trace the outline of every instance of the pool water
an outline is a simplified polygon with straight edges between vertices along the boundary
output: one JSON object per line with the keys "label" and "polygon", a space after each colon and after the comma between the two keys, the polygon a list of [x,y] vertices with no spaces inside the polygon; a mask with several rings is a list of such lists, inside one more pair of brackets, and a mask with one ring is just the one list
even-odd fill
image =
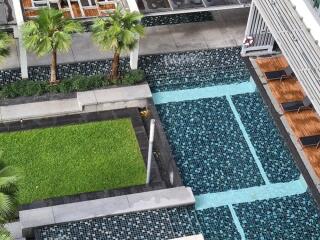
{"label": "pool water", "polygon": [[[154,95],[154,100],[183,180],[184,184],[191,187],[196,197],[196,214],[203,233],[206,239],[320,239],[320,215],[315,203],[308,191],[306,183],[294,163],[293,158],[285,142],[274,123],[240,56],[239,48],[225,48],[206,51],[172,54],[166,57],[156,56],[157,60],[153,70],[149,72],[148,80],[151,84]],[[167,59],[171,59],[167,72],[161,69],[166,69]],[[183,61],[189,54],[191,61]],[[198,60],[194,65],[192,59]],[[165,80],[169,78],[171,83]]]}
{"label": "pool water", "polygon": [[207,240],[260,239],[320,239],[320,218],[319,211],[307,188],[306,183],[294,163],[293,158],[281,135],[275,125],[241,57],[239,48],[224,48],[211,50],[146,56],[140,58],[140,67],[146,70],[148,81],[152,89],[155,103],[180,172],[185,185],[191,187],[196,197],[196,207],[184,207],[158,210],[87,220],[39,229],[39,239],[112,239],[116,240],[129,239],[168,239],[202,233]]}

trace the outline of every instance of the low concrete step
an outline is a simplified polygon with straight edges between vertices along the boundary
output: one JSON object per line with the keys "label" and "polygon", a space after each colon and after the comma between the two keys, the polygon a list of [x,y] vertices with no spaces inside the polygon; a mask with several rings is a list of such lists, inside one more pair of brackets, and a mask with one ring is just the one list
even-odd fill
{"label": "low concrete step", "polygon": [[77,98],[79,105],[82,110],[87,112],[96,111],[101,111],[117,109],[135,107],[143,107],[147,105],[146,99],[153,97],[150,90],[148,84],[141,84],[141,85],[122,87],[113,88],[98,90],[79,92],[77,94]]}
{"label": "low concrete step", "polygon": [[197,235],[191,236],[190,236],[179,238],[171,239],[174,240],[204,240],[204,238],[202,234]]}
{"label": "low concrete step", "polygon": [[1,117],[1,121],[4,122],[18,121],[22,119],[35,119],[39,118],[55,116],[71,114],[80,112],[81,109],[78,105],[77,100],[73,98],[74,99],[56,100],[41,102],[28,103],[15,105],[5,106],[1,106],[0,109]]}
{"label": "low concrete step", "polygon": [[98,90],[95,90],[77,93],[77,98],[66,99],[45,101],[3,106],[0,107],[0,122],[10,122],[31,119],[37,119],[49,117],[67,115],[84,112],[103,111],[136,107],[143,107],[147,106],[147,99],[152,97],[152,95],[148,84],[140,84],[140,85],[121,87]]}

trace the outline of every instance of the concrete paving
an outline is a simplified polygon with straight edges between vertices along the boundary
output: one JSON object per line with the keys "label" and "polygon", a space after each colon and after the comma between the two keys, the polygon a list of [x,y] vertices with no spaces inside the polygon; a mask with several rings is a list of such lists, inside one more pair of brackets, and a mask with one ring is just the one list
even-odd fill
{"label": "concrete paving", "polygon": [[82,112],[103,111],[135,107],[143,107],[147,106],[147,99],[152,97],[151,91],[148,84],[141,84],[141,85],[121,87],[97,90],[81,92],[78,92],[76,98],[27,103],[14,105],[2,106],[0,108],[0,122],[8,122],[24,120],[73,114]]}
{"label": "concrete paving", "polygon": [[57,100],[41,102],[28,103],[15,105],[4,106],[0,107],[1,118],[1,122],[5,122],[18,121],[21,119],[30,119],[46,117],[64,115],[81,112],[77,99],[65,99],[63,100]]}
{"label": "concrete paving", "polygon": [[180,206],[191,205],[195,203],[195,199],[190,188],[186,187],[176,187],[178,188],[173,188],[147,192],[140,193],[108,198],[80,202],[40,208],[21,211],[19,213],[19,217],[22,230],[23,236],[28,237],[32,233],[32,229],[42,226],[53,224],[57,224],[79,220],[111,215],[155,209],[164,208],[168,208]]}
{"label": "concrete paving", "polygon": [[[145,37],[140,40],[140,54],[152,54],[172,52],[213,48],[226,47],[241,45],[244,35],[248,14],[248,9],[237,9],[221,12],[213,12],[214,21],[160,26],[147,27]],[[74,34],[72,47],[69,53],[58,54],[58,63],[69,63],[82,61],[106,59],[112,57],[111,51],[103,51],[92,41],[90,33]],[[17,50],[17,41],[12,45],[11,54],[4,62],[0,64],[0,69],[16,68],[20,66],[19,61],[19,54]],[[50,56],[45,56],[40,58],[31,53],[28,53],[28,62],[29,66],[46,65],[50,64]]]}
{"label": "concrete paving", "polygon": [[13,239],[23,239],[22,232],[22,230],[20,222],[13,222],[5,224],[5,228],[9,231]]}

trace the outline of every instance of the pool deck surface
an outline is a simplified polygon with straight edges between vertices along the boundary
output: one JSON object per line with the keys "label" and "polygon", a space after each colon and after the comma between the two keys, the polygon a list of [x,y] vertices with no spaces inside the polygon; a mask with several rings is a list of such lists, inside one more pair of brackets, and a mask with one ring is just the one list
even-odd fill
{"label": "pool deck surface", "polygon": [[[231,10],[223,13],[217,12],[214,13],[214,21],[158,26],[150,27],[146,28],[146,32],[145,37],[140,40],[140,55],[183,51],[190,50],[207,49],[221,47],[239,46],[242,42],[247,20],[248,10]],[[85,61],[98,60],[109,58],[113,56],[112,52],[103,51],[96,45],[92,42],[90,33],[74,34],[72,48],[68,53],[58,54],[58,63],[69,63]],[[11,48],[11,54],[5,61],[0,64],[0,70],[5,69],[16,68],[20,67],[17,41]],[[38,57],[31,53],[28,53],[28,66],[48,65],[50,62],[50,56]]]}

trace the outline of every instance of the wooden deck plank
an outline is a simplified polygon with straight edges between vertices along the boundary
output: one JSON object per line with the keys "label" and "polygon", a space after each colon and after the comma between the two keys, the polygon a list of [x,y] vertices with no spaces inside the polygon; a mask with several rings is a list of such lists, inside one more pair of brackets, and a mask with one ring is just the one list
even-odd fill
{"label": "wooden deck plank", "polygon": [[304,95],[299,83],[296,79],[292,78],[281,81],[270,81],[268,84],[274,96],[279,103],[281,103],[293,101],[302,100],[304,99]]}
{"label": "wooden deck plank", "polygon": [[79,4],[75,2],[72,2],[71,5],[73,13],[75,18],[79,18],[82,17],[82,16]]}
{"label": "wooden deck plank", "polygon": [[94,17],[99,15],[99,13],[97,9],[84,9],[85,16],[90,17]]}
{"label": "wooden deck plank", "polygon": [[256,61],[262,71],[262,72],[275,71],[280,70],[288,66],[288,63],[285,58],[281,55],[281,56],[270,57],[264,58],[257,58]]}
{"label": "wooden deck plank", "polygon": [[23,0],[22,3],[23,7],[25,8],[32,7],[32,0]]}
{"label": "wooden deck plank", "polygon": [[315,111],[311,110],[307,110],[299,112],[294,112],[286,113],[284,114],[290,126],[294,132],[297,137],[298,138],[313,135],[320,134],[320,120]]}
{"label": "wooden deck plank", "polygon": [[[81,10],[79,5],[76,1],[71,3],[72,10],[76,19],[78,18],[89,17],[98,17],[100,16],[99,11],[101,11],[106,12],[101,15],[106,16],[108,15],[107,10],[112,10],[116,8],[116,7],[114,3],[107,4],[99,6],[94,5],[88,9],[85,8],[83,9],[85,16],[82,16]],[[38,11],[36,9],[31,11],[30,10],[26,11],[25,12],[25,16],[28,17],[34,17],[38,15]],[[22,3],[22,7],[26,9],[32,7],[32,0],[23,0]],[[70,12],[64,12],[64,16],[68,18],[72,18]],[[66,5],[62,5],[63,8],[69,7]]]}
{"label": "wooden deck plank", "polygon": [[[311,110],[304,110],[306,111],[283,113],[286,119],[296,138],[318,134],[320,134],[320,118],[315,111]],[[292,78],[281,81],[275,80],[267,83],[270,89],[272,94],[279,104],[285,102],[303,100],[305,95],[303,90],[299,82],[295,78]],[[288,64],[284,56],[280,56],[263,58],[257,58],[256,62],[262,72],[273,71],[279,70],[285,68]],[[320,149],[313,147],[308,147],[303,149],[305,154],[312,166],[319,178],[320,176]]]}

